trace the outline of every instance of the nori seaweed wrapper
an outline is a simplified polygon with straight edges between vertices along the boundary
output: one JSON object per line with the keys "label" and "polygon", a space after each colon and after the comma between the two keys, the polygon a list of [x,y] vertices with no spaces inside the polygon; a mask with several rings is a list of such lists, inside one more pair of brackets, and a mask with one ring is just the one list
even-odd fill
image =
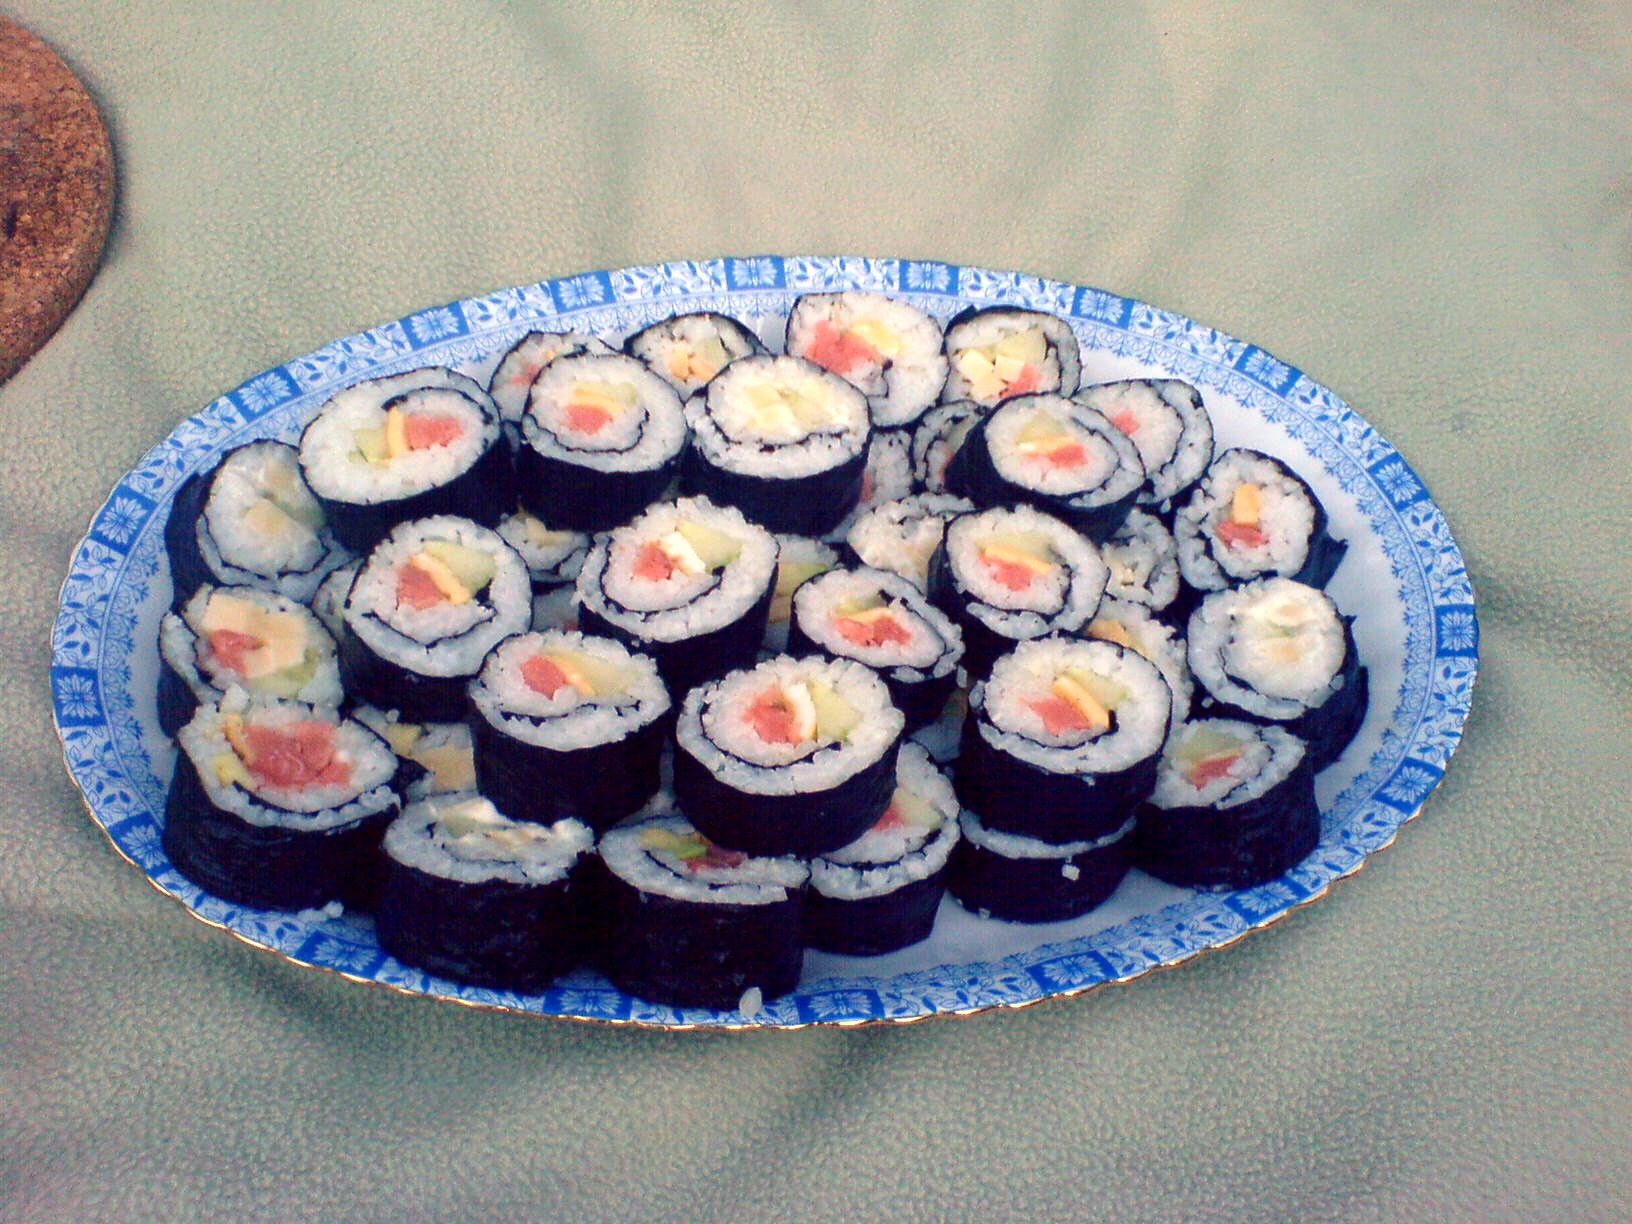
{"label": "nori seaweed wrapper", "polygon": [[1130,867],[1131,828],[1128,833],[1108,838],[1069,855],[1041,858],[1008,857],[981,846],[966,835],[954,848],[947,869],[947,891],[969,911],[1006,921],[1028,923],[1062,921],[1077,917],[1104,903],[1117,889]]}
{"label": "nori seaweed wrapper", "polygon": [[863,898],[839,898],[827,896],[813,888],[806,892],[802,938],[806,946],[830,953],[857,956],[877,955],[898,950],[921,941],[931,935],[941,897],[945,894],[945,867],[929,876],[909,882],[891,892]]}
{"label": "nori seaweed wrapper", "polygon": [[819,537],[832,531],[859,505],[867,459],[867,449],[831,468],[809,474],[778,479],[738,474],[712,465],[695,447],[687,449],[681,467],[682,491],[688,494],[701,493],[717,504],[733,506],[749,519],[776,533]]}
{"label": "nori seaweed wrapper", "polygon": [[477,711],[469,717],[478,790],[513,819],[548,824],[567,817],[578,818],[599,834],[640,808],[657,792],[660,784],[661,751],[673,721],[672,711],[615,742],[566,751],[537,746],[506,735]]}
{"label": "nori seaweed wrapper", "polygon": [[629,520],[665,494],[679,466],[678,455],[651,469],[631,472],[601,471],[542,454],[524,443],[516,456],[516,490],[520,504],[554,529],[593,532],[609,530]]}
{"label": "nori seaweed wrapper", "polygon": [[339,543],[355,553],[366,554],[399,523],[439,515],[454,515],[470,519],[483,526],[493,528],[516,505],[511,459],[507,448],[497,439],[468,470],[445,483],[406,497],[372,503],[343,502],[317,495],[328,523]]}

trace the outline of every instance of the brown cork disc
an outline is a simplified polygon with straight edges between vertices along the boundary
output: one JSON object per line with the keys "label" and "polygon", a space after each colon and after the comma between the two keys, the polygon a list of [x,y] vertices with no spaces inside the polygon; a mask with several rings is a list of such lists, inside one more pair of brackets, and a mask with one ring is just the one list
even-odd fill
{"label": "brown cork disc", "polygon": [[15,23],[0,16],[0,382],[4,382],[51,337],[75,305],[96,271],[112,215],[114,179],[111,145],[99,113],[80,80],[45,43]]}

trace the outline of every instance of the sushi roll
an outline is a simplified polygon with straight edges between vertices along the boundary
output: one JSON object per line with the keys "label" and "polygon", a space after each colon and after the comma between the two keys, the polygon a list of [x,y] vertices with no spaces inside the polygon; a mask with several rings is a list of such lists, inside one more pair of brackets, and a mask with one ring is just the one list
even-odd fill
{"label": "sushi roll", "polygon": [[1136,379],[1084,387],[1072,397],[1078,402],[1099,411],[1135,443],[1149,482],[1139,495],[1139,501],[1165,514],[1199,479],[1213,458],[1213,427],[1198,390],[1182,380]]}
{"label": "sushi roll", "polygon": [[929,315],[911,304],[870,291],[807,294],[794,301],[786,323],[786,353],[812,361],[846,380],[866,396],[872,423],[881,430],[911,425],[938,400],[948,369],[941,328]]}
{"label": "sushi roll", "polygon": [[177,737],[177,763],[167,798],[162,841],[166,853],[183,876],[222,899],[254,908],[294,911],[338,902],[371,909],[380,879],[379,842],[385,827],[401,808],[395,781],[399,762],[385,741],[355,719],[342,719],[334,709],[281,701],[257,701],[236,690],[219,704],[202,705]]}
{"label": "sushi roll", "polygon": [[483,796],[434,796],[409,805],[385,832],[382,847],[387,866],[375,922],[381,949],[404,963],[460,983],[523,993],[538,993],[581,959],[575,882],[581,865],[593,854],[594,836],[588,827],[570,818],[547,825],[509,819]]}
{"label": "sushi roll", "polygon": [[911,453],[914,481],[920,491],[932,494],[946,493],[946,471],[970,431],[985,415],[987,407],[966,399],[942,404],[926,413],[914,429],[911,446]]}
{"label": "sushi roll", "polygon": [[806,537],[786,535],[777,537],[778,553],[777,576],[762,646],[768,653],[777,654],[786,652],[791,619],[793,594],[801,584],[839,566],[839,553],[829,544]]}
{"label": "sushi roll", "polygon": [[1010,398],[974,426],[946,470],[947,487],[983,506],[1028,504],[1053,515],[1098,543],[1110,537],[1124,522],[1146,478],[1134,442],[1100,413],[1061,395],[1039,394]]}
{"label": "sushi roll", "polygon": [[819,536],[833,529],[858,505],[871,430],[866,398],[846,381],[812,363],[795,357],[762,355],[737,359],[687,402],[685,412],[693,437],[683,465],[683,488],[734,508],[774,532]]}
{"label": "sushi roll", "polygon": [[229,451],[209,472],[192,475],[177,491],[163,534],[171,572],[173,609],[182,607],[202,585],[261,587],[301,603],[309,601],[325,577],[349,558],[327,526],[324,510],[304,481],[295,448],[282,443],[262,440]]}
{"label": "sushi roll", "polygon": [[1172,696],[1171,731],[1189,717],[1193,691],[1186,656],[1186,644],[1170,625],[1156,618],[1143,605],[1106,597],[1100,605],[1093,618],[1080,632],[1082,637],[1111,642],[1134,651],[1155,665],[1170,689]]}
{"label": "sushi roll", "polygon": [[1308,485],[1279,460],[1252,450],[1232,449],[1220,453],[1188,500],[1175,514],[1174,529],[1183,580],[1197,592],[1206,593],[1258,579],[1279,576],[1322,588],[1334,573],[1348,546],[1328,535],[1326,511]]}
{"label": "sushi roll", "polygon": [[602,968],[615,986],[636,997],[671,1006],[755,1011],[760,1000],[786,993],[798,983],[802,960],[800,933],[807,865],[792,857],[761,857],[717,846],[679,815],[659,815],[615,827],[600,840],[599,851],[604,868]]}
{"label": "sushi roll", "polygon": [[1360,664],[1349,623],[1323,591],[1285,578],[1268,578],[1209,595],[1190,617],[1187,636],[1187,661],[1198,690],[1196,706],[1203,713],[1282,724],[1306,743],[1312,769],[1318,772],[1338,757],[1360,727],[1367,705],[1367,672]]}
{"label": "sushi roll", "polygon": [[989,408],[1013,396],[1035,393],[1055,393],[1069,397],[1077,388],[1080,377],[1079,343],[1065,319],[1043,312],[1000,306],[966,309],[952,318],[946,326],[944,347],[950,364],[942,395],[943,401],[970,400]]}
{"label": "sushi roll", "polygon": [[591,537],[585,532],[553,528],[525,509],[520,509],[501,520],[497,526],[498,533],[524,560],[535,592],[543,592],[574,584],[590,549]]}
{"label": "sushi roll", "polygon": [[846,548],[861,564],[898,573],[927,592],[930,562],[942,540],[947,522],[957,515],[972,512],[977,508],[968,499],[945,493],[919,493],[882,503],[857,517],[845,535]]}
{"label": "sushi roll", "polygon": [[397,711],[364,705],[353,711],[353,716],[385,739],[402,763],[398,786],[406,803],[434,796],[475,793],[476,783],[471,729],[465,722],[439,722],[417,723],[402,719]]}
{"label": "sushi roll", "polygon": [[888,571],[863,568],[832,570],[803,584],[794,594],[788,653],[798,656],[819,652],[835,658],[852,659],[877,671],[888,687],[891,700],[903,714],[909,734],[938,720],[955,684],[963,652],[962,632],[910,581]]}
{"label": "sushi roll", "polygon": [[854,956],[878,955],[912,945],[930,936],[944,888],[946,862],[959,836],[959,808],[950,783],[919,744],[903,744],[897,762],[895,791],[883,815],[857,841],[812,860],[804,916],[804,943],[821,951]]}
{"label": "sushi roll", "polygon": [[684,700],[677,723],[674,788],[681,809],[710,841],[753,854],[811,856],[838,849],[862,834],[884,813],[894,788],[895,762],[904,722],[883,681],[867,667],[847,660],[780,657],[696,687]]}
{"label": "sushi roll", "polygon": [[745,519],[740,512],[699,497],[658,504],[628,524],[596,539],[577,582],[581,623],[585,632],[614,638],[653,658],[676,700],[698,681],[750,663],[757,657],[776,580],[778,545],[771,533]]}
{"label": "sushi roll", "polygon": [[525,563],[495,532],[459,517],[439,516],[402,524],[374,549],[359,570],[345,601],[340,646],[341,673],[348,694],[361,703],[398,709],[405,718],[418,721],[451,721],[464,717],[467,683],[494,644],[531,627],[532,596]]}
{"label": "sushi roll", "polygon": [[586,355],[606,355],[614,350],[594,335],[576,332],[553,333],[533,331],[522,336],[501,358],[488,381],[488,393],[500,415],[504,430],[512,445],[520,445],[521,421],[526,411],[531,387],[543,369],[558,358]]}
{"label": "sushi roll", "polygon": [[967,809],[960,816],[960,839],[953,849],[946,875],[947,890],[965,909],[982,917],[1023,924],[1065,921],[1086,914],[1109,899],[1128,873],[1135,825],[1134,817],[1101,836],[1060,844],[993,830]]}
{"label": "sushi roll", "polygon": [[514,507],[509,453],[499,442],[500,426],[497,410],[479,383],[452,370],[435,366],[354,384],[331,398],[305,428],[299,444],[300,466],[341,544],[358,553],[367,552],[397,524],[415,518],[449,514],[467,517],[489,528]]}
{"label": "sushi roll", "polygon": [[308,608],[275,593],[251,587],[218,587],[201,586],[179,611],[166,613],[161,620],[159,639],[161,662],[158,696],[159,725],[166,735],[174,735],[191,717],[199,705],[220,701],[229,689],[237,686],[253,696],[290,699],[316,705],[337,706],[344,700],[333,637]]}
{"label": "sushi roll", "polygon": [[1177,549],[1173,536],[1156,516],[1135,507],[1128,514],[1121,527],[1100,545],[1100,552],[1109,569],[1106,597],[1138,604],[1158,614],[1171,606],[1180,594],[1180,578]]}
{"label": "sushi roll", "polygon": [[985,677],[995,659],[1019,642],[1055,633],[1073,633],[1087,623],[1100,604],[1109,573],[1095,546],[1059,520],[1024,506],[966,514],[950,520],[941,545],[931,560],[928,592],[932,601],[948,612],[963,631],[966,650],[964,668],[972,680]]}
{"label": "sushi roll", "polygon": [[654,323],[632,334],[624,344],[625,352],[643,361],[655,374],[664,379],[683,400],[699,391],[727,365],[738,358],[765,353],[765,346],[756,335],[738,321],[721,313],[704,311],[672,316]]}
{"label": "sushi roll", "polygon": [[599,832],[639,809],[658,791],[661,753],[671,702],[652,661],[611,640],[564,632],[530,632],[507,639],[491,651],[470,687],[475,770],[480,791],[513,818],[547,824],[574,817]]}
{"label": "sushi roll", "polygon": [[687,431],[679,397],[670,386],[634,357],[615,355],[558,357],[533,381],[521,427],[522,444],[516,456],[516,489],[522,506],[557,529],[592,532],[613,528],[664,495],[676,474]]}
{"label": "sushi roll", "polygon": [[995,663],[989,680],[973,686],[956,772],[957,792],[962,806],[979,814],[984,829],[1061,844],[1100,838],[1121,827],[1150,793],[1169,726],[1172,693],[1154,665],[1133,651],[1109,642],[1058,637],[1024,643]]}
{"label": "sushi roll", "polygon": [[1165,881],[1179,886],[1219,889],[1249,888],[1277,877],[1305,857],[1319,840],[1319,818],[1314,789],[1314,773],[1301,739],[1282,728],[1229,719],[1199,719],[1179,730],[1163,755],[1151,799],[1140,811],[1134,845],[1134,865]]}

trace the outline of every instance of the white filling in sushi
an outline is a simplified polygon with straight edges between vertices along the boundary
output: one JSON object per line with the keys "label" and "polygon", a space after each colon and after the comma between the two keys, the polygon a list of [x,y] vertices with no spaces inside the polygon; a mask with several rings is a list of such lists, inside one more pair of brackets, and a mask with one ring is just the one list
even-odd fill
{"label": "white filling in sushi", "polygon": [[[324,530],[324,513],[302,477],[296,450],[280,442],[259,442],[233,450],[213,476],[196,534],[205,563],[219,576],[229,577],[234,569],[266,580],[285,575],[303,575],[319,569],[332,545]],[[308,591],[289,593],[294,597],[310,596]]]}

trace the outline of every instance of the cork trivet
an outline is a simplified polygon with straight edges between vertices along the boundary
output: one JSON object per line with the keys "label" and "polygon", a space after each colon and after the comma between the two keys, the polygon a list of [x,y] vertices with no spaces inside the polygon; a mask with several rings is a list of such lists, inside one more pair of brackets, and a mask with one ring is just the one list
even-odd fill
{"label": "cork trivet", "polygon": [[0,382],[4,382],[51,337],[79,299],[96,270],[112,214],[114,175],[110,142],[98,111],[79,79],[45,43],[15,23],[0,16]]}

